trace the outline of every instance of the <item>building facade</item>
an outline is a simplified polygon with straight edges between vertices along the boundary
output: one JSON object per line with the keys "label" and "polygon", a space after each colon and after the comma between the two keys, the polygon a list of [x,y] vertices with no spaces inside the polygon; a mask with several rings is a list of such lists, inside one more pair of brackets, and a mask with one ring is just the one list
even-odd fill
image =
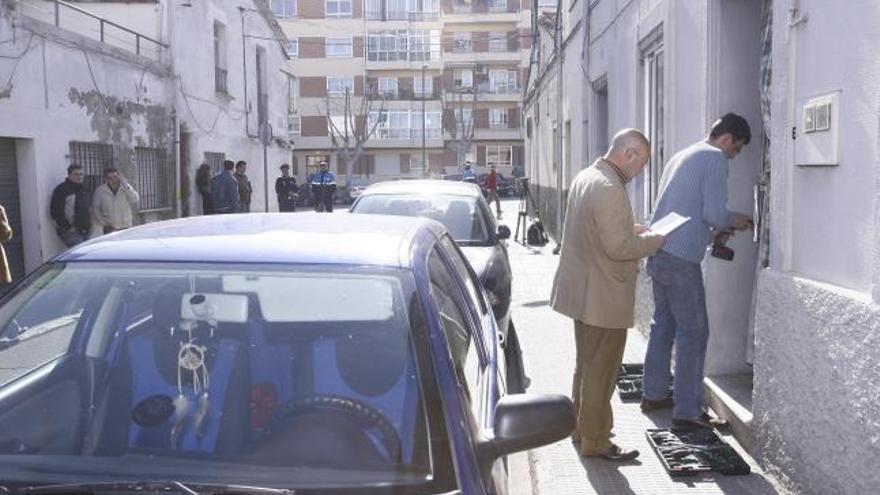
{"label": "building facade", "polygon": [[480,169],[495,163],[504,174],[523,164],[520,102],[527,58],[529,10],[517,0],[497,0],[488,3],[429,0],[272,0],[273,9],[290,40],[290,72],[296,76],[291,124],[296,160],[295,172],[304,180],[325,159],[340,176],[339,182],[377,181],[401,177],[439,176],[459,172],[463,161],[470,160]]}
{"label": "building facade", "polygon": [[[736,251],[733,262],[707,256],[703,264],[711,332],[705,370],[707,397],[717,412],[731,420],[736,435],[764,467],[801,493],[869,493],[880,487],[880,478],[872,467],[880,447],[880,354],[876,349],[880,321],[878,279],[880,271],[877,204],[880,169],[880,63],[875,56],[880,38],[872,34],[880,23],[880,5],[831,4],[820,0],[712,0],[701,2],[663,0],[564,2],[563,11],[577,12],[585,38],[566,44],[563,36],[561,58],[552,37],[545,34],[537,65],[545,68],[526,90],[526,124],[542,121],[572,122],[572,141],[587,144],[579,150],[554,137],[554,125],[535,125],[526,139],[526,154],[542,158],[530,160],[529,172],[546,222],[553,226],[572,176],[603,154],[615,129],[639,127],[652,139],[652,157],[644,173],[628,187],[635,218],[649,222],[664,164],[676,151],[702,139],[717,116],[732,111],[744,116],[751,125],[753,140],[729,166],[728,208],[755,215],[756,234],[738,234],[727,244]],[[641,276],[637,299],[637,327],[647,334],[652,310],[649,279]],[[561,71],[563,92],[561,119],[550,109]],[[570,33],[577,22],[563,21],[563,33]],[[554,70],[556,61],[562,60],[563,71]],[[583,114],[571,118],[581,104]]]}
{"label": "building facade", "polygon": [[[282,71],[286,66],[286,41],[265,0],[256,0],[242,10],[223,1],[195,2],[57,2],[50,0],[3,0],[0,4],[0,80],[0,203],[8,210],[16,235],[6,247],[16,279],[64,249],[49,215],[49,201],[54,187],[65,179],[67,166],[75,162],[84,166],[88,190],[99,185],[105,168],[117,167],[142,196],[134,220],[141,223],[201,212],[199,198],[193,193],[195,170],[204,161],[218,168],[224,157],[250,162],[249,175],[254,186],[253,211],[264,208],[263,146],[258,134],[263,121],[283,131],[280,138],[270,139],[266,148],[271,178],[277,175],[277,167],[291,158],[286,132],[290,78]],[[269,209],[278,209],[272,192]]]}

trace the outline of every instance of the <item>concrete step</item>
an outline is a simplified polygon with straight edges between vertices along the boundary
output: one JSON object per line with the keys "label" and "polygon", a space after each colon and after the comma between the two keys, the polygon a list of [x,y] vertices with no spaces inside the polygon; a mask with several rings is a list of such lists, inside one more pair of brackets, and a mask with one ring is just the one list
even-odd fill
{"label": "concrete step", "polygon": [[715,413],[729,422],[733,435],[742,446],[749,454],[753,454],[752,419],[752,394],[753,374],[735,374],[731,375],[704,377],[704,393],[708,404]]}

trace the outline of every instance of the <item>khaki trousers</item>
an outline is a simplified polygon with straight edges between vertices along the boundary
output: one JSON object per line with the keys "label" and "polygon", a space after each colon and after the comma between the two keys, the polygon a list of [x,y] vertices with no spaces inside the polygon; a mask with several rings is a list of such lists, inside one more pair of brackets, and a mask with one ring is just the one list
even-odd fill
{"label": "khaki trousers", "polygon": [[572,397],[577,419],[577,427],[574,435],[581,440],[581,454],[592,455],[608,449],[612,445],[610,438],[613,425],[613,416],[611,401],[623,355],[627,333],[626,329],[609,329],[588,325],[578,320],[574,320],[574,329],[576,348],[576,366],[574,371]]}

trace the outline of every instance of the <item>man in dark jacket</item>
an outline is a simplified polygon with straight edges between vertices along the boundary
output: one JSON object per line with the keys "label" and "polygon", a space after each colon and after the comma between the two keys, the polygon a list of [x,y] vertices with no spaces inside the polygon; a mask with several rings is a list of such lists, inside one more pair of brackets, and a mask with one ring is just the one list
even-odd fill
{"label": "man in dark jacket", "polygon": [[295,211],[295,204],[298,194],[299,187],[295,177],[290,176],[290,165],[284,163],[280,168],[282,176],[276,179],[275,189],[277,196],[279,207],[279,211],[284,212],[291,212]]}
{"label": "man in dark jacket", "polygon": [[238,161],[235,165],[235,172],[234,177],[237,181],[238,187],[239,200],[238,211],[246,213],[250,211],[250,205],[253,189],[248,177],[246,174],[247,164],[245,161]]}
{"label": "man in dark jacket", "polygon": [[224,163],[224,171],[214,176],[211,182],[211,198],[215,214],[234,213],[238,212],[239,200],[239,192],[238,183],[234,176],[235,163],[228,159]]}
{"label": "man in dark jacket", "polygon": [[67,247],[71,247],[88,239],[89,230],[91,225],[89,196],[83,185],[84,173],[82,166],[78,164],[72,164],[67,168],[68,174],[67,179],[56,187],[53,192],[50,203],[50,214],[56,225],[56,232]]}

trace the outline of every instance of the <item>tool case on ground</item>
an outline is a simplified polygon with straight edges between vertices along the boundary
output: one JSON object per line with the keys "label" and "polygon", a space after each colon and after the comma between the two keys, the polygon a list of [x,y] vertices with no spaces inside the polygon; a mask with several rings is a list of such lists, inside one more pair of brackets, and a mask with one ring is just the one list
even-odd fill
{"label": "tool case on ground", "polygon": [[696,428],[692,429],[649,429],[646,433],[649,443],[660,459],[668,473],[673,477],[686,476],[692,476],[702,472],[717,472],[727,475],[745,475],[750,473],[750,467],[736,451],[718,435],[716,430]]}
{"label": "tool case on ground", "polygon": [[617,386],[620,398],[624,401],[641,399],[643,387],[642,383],[644,368],[643,364],[637,363],[623,363],[618,375]]}

